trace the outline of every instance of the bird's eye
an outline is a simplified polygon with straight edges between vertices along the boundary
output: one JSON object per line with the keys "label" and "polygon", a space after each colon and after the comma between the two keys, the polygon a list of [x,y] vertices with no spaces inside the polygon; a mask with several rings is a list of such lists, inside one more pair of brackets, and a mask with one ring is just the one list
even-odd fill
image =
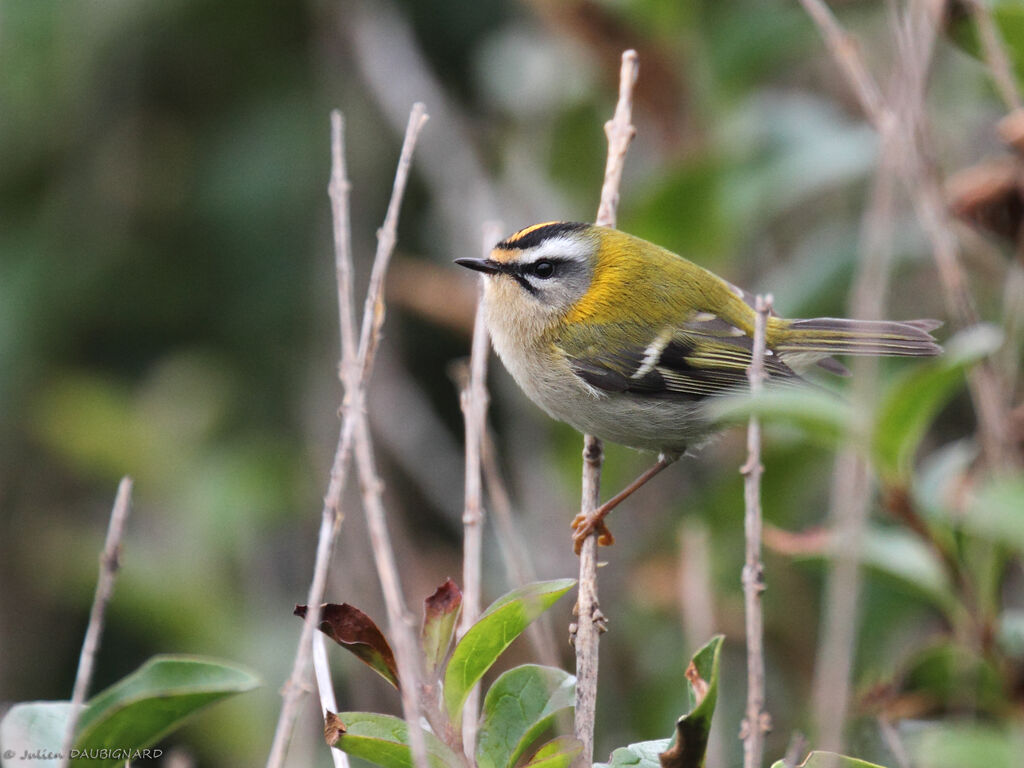
{"label": "bird's eye", "polygon": [[555,272],[555,265],[550,261],[542,260],[535,263],[532,268],[532,272],[538,277],[544,279],[552,277]]}

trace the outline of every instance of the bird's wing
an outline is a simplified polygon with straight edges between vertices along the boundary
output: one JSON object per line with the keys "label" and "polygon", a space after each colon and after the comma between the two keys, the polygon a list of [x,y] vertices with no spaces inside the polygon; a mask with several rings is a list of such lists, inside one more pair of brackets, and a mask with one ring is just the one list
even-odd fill
{"label": "bird's wing", "polygon": [[[811,364],[816,365],[824,370],[839,376],[850,376],[851,372],[839,361],[831,357],[823,357],[819,358],[814,358]],[[755,295],[746,290],[726,281],[726,283],[733,292],[737,295],[752,309],[756,308],[756,299]],[[769,316],[778,317],[773,308],[769,311]]]}
{"label": "bird's wing", "polygon": [[[646,345],[636,343],[634,339],[646,337],[639,329],[620,326],[580,329],[559,345],[574,372],[589,385],[604,392],[630,393],[639,396],[678,399],[698,399],[748,387],[746,372],[751,360],[752,338],[711,313],[699,313],[686,323],[665,327]],[[774,379],[799,381],[796,373],[769,350],[765,358],[765,372]]]}

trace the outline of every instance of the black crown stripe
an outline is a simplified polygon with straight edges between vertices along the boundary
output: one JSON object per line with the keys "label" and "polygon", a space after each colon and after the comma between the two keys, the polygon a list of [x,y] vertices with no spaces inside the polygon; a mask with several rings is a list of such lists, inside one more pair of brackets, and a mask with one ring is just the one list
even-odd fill
{"label": "black crown stripe", "polygon": [[496,245],[496,249],[527,249],[537,246],[549,238],[564,234],[581,230],[591,225],[579,222],[552,222],[544,224],[536,225],[526,228],[510,236]]}

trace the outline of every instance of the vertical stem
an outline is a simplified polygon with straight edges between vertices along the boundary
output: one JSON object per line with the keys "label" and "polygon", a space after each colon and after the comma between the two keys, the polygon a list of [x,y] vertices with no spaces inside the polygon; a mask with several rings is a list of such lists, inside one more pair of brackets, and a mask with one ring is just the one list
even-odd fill
{"label": "vertical stem", "polygon": [[[344,173],[341,116],[336,111],[332,116],[332,180],[329,188],[333,207],[342,356],[340,370],[345,390],[344,414],[323,506],[313,575],[306,602],[309,607],[303,625],[290,675],[282,690],[283,701],[267,762],[267,768],[283,767],[312,653],[312,636],[318,624],[331,558],[343,518],[340,508],[340,499],[346,483],[348,466],[354,442],[367,443],[358,439],[358,432],[365,433],[365,388],[372,368],[384,318],[383,281],[396,240],[398,214],[410,171],[415,143],[427,118],[423,104],[415,104],[411,111],[385,219],[378,235],[378,243],[366,299],[358,348],[355,343],[355,326],[351,279],[351,253],[349,241],[347,202],[348,183]],[[418,768],[426,768],[425,746],[414,705],[405,712],[409,725],[414,756]],[[401,673],[403,643],[396,642]]]}
{"label": "vertical stem", "polygon": [[110,518],[104,548],[100,556],[99,573],[88,625],[84,639],[72,694],[70,712],[62,742],[60,762],[61,768],[66,768],[70,763],[70,752],[74,745],[75,732],[91,680],[96,657],[100,644],[107,606],[111,597],[120,565],[119,560],[125,522],[131,507],[132,479],[125,476],[120,482]]}
{"label": "vertical stem", "polygon": [[[765,709],[765,667],[763,641],[763,619],[761,597],[764,590],[763,569],[761,558],[762,534],[762,514],[760,492],[760,482],[763,469],[761,462],[761,431],[759,418],[753,414],[749,420],[747,436],[748,459],[740,471],[744,475],[745,526],[745,562],[742,574],[744,597],[747,652],[747,690],[746,713],[741,729],[741,736],[744,746],[744,768],[760,768],[763,762],[764,736],[770,727],[770,721]],[[747,372],[751,393],[756,396],[763,388],[765,377],[766,325],[772,302],[771,296],[758,295],[755,304],[756,313],[751,363]]]}
{"label": "vertical stem", "polygon": [[[459,632],[462,636],[479,618],[481,602],[481,570],[483,531],[485,516],[483,505],[482,474],[483,444],[486,432],[486,415],[489,399],[486,382],[489,342],[483,311],[483,277],[478,282],[479,295],[473,333],[468,382],[460,394],[465,424],[465,505],[464,509],[463,598]],[[463,749],[471,764],[475,755],[480,689],[478,683],[472,689],[466,702],[463,715]],[[485,258],[499,237],[495,223],[484,226],[482,249]]]}
{"label": "vertical stem", "polygon": [[[321,632],[315,632],[312,638],[312,661],[316,683],[319,694],[322,714],[326,721],[329,713],[336,714],[338,709],[332,683],[324,636]],[[346,753],[332,746],[330,752],[335,768],[349,768],[349,762]]]}
{"label": "vertical stem", "polygon": [[[816,664],[813,694],[817,743],[821,749],[841,751],[850,691],[858,622],[858,605],[860,590],[860,553],[871,500],[868,467],[864,458],[854,448],[843,448],[837,457],[833,474],[830,505],[834,541],[840,542],[828,574],[823,605],[822,631]],[[857,274],[849,298],[850,316],[871,320],[882,318],[889,290],[896,179],[896,142],[889,140],[883,144],[868,209],[863,221]],[[865,421],[870,421],[877,383],[878,361],[872,357],[858,357],[853,360],[852,400]]]}
{"label": "vertical stem", "polygon": [[[574,735],[584,746],[574,765],[590,767],[593,759],[593,739],[596,707],[599,634],[604,630],[605,620],[599,609],[597,585],[597,533],[587,538],[580,551],[580,569],[577,630],[575,636],[577,675],[575,706]],[[604,125],[609,148],[596,225],[615,227],[620,186],[626,153],[636,130],[632,124],[632,102],[633,90],[638,74],[638,57],[634,50],[623,52],[620,74],[619,96],[612,119]],[[589,516],[600,504],[600,474],[603,461],[603,447],[600,439],[592,435],[584,435],[581,512]]]}

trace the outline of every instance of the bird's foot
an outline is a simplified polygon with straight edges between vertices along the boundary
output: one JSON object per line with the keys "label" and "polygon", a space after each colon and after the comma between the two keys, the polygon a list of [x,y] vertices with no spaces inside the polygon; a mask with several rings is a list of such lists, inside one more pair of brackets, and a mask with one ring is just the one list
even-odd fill
{"label": "bird's foot", "polygon": [[589,515],[580,512],[574,519],[571,525],[573,532],[572,538],[575,552],[579,556],[584,541],[595,532],[598,536],[598,546],[611,546],[614,542],[614,537],[604,522],[605,515],[600,508]]}

